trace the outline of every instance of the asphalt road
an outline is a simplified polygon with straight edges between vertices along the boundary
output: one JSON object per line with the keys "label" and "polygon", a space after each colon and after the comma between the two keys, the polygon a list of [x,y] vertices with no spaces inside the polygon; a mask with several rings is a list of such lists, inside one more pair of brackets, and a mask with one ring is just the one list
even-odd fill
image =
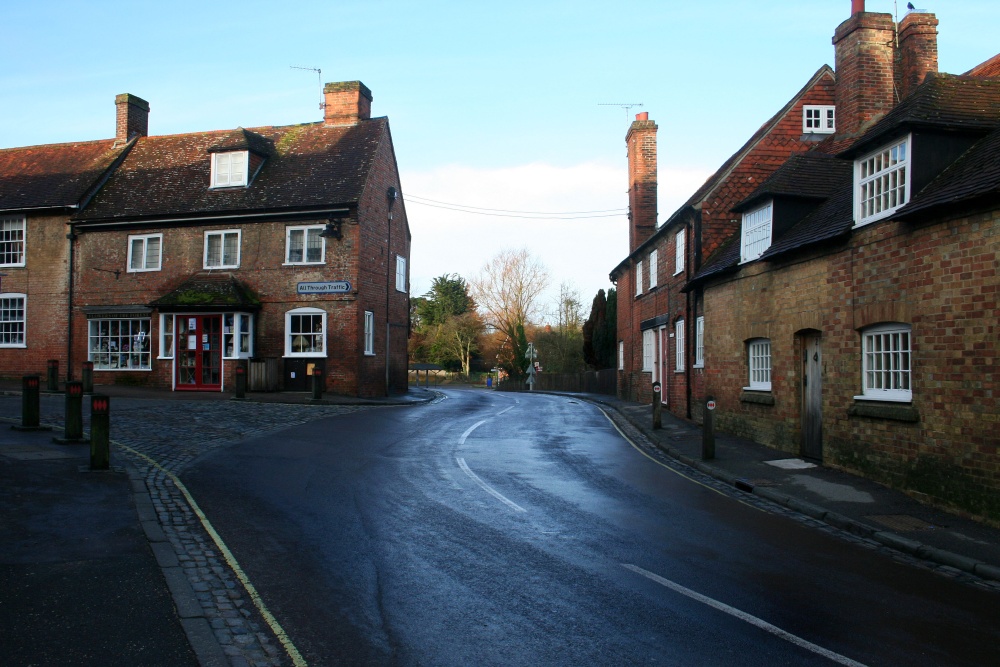
{"label": "asphalt road", "polygon": [[885,557],[875,551],[740,501],[738,492],[712,487],[667,468],[628,443],[596,407],[566,397],[455,390],[434,405],[374,409],[314,422],[214,452],[194,463],[181,477],[301,654],[310,665],[908,665],[986,665],[1000,662],[997,596]]}

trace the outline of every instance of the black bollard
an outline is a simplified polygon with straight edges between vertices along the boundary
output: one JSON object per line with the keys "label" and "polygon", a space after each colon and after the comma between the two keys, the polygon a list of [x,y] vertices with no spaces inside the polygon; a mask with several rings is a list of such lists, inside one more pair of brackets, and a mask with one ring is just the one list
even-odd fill
{"label": "black bollard", "polygon": [[90,470],[110,470],[110,397],[102,395],[91,395],[91,427]]}
{"label": "black bollard", "polygon": [[239,399],[245,399],[246,389],[246,369],[243,361],[242,360],[237,363],[235,371],[235,385],[234,398]]}
{"label": "black bollard", "polygon": [[652,427],[654,430],[662,428],[662,415],[661,386],[660,382],[653,382],[653,389],[652,405],[653,411],[653,423]]}
{"label": "black bollard", "polygon": [[93,393],[93,375],[94,363],[90,361],[83,362],[82,379],[83,392],[87,394]]}
{"label": "black bollard", "polygon": [[48,360],[47,373],[47,390],[53,392],[58,391],[58,368],[59,364],[58,360]]}
{"label": "black bollard", "polygon": [[66,386],[65,399],[65,426],[63,438],[53,438],[55,442],[62,444],[72,444],[85,442],[83,438],[83,421],[82,410],[83,388],[82,382],[68,382]]}
{"label": "black bollard", "polygon": [[715,458],[715,442],[713,416],[716,405],[715,401],[710,395],[706,399],[703,414],[703,431],[702,454],[702,460],[710,460]]}
{"label": "black bollard", "polygon": [[323,379],[322,370],[317,366],[313,368],[312,377],[312,400],[319,400],[322,398],[323,390]]}
{"label": "black bollard", "polygon": [[15,430],[43,430],[40,426],[40,377],[36,375],[31,376],[23,376],[22,381],[22,422],[20,426],[15,426]]}

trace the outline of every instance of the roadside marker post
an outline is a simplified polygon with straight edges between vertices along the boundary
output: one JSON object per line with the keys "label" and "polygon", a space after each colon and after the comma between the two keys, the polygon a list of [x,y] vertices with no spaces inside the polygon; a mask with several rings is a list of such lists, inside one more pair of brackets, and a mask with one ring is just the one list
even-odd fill
{"label": "roadside marker post", "polygon": [[242,359],[237,365],[235,371],[235,399],[245,399],[246,387],[246,369]]}
{"label": "roadside marker post", "polygon": [[63,437],[53,439],[60,444],[71,444],[84,442],[83,435],[83,418],[82,414],[83,382],[67,382],[65,396],[65,425]]}
{"label": "roadside marker post", "polygon": [[47,365],[47,390],[54,392],[58,391],[58,370],[59,364],[58,360],[48,360]]}
{"label": "roadside marker post", "polygon": [[710,460],[715,458],[715,440],[713,418],[716,402],[712,396],[706,397],[705,408],[703,411],[703,431],[702,454],[702,460]]}
{"label": "roadside marker post", "polygon": [[93,394],[93,376],[94,362],[90,361],[85,361],[82,365],[82,377],[83,393],[88,394]]}
{"label": "roadside marker post", "polygon": [[91,396],[91,433],[90,470],[110,470],[110,397],[96,394]]}
{"label": "roadside marker post", "polygon": [[653,422],[652,426],[653,430],[662,428],[662,403],[660,389],[661,391],[661,383],[657,381],[652,384],[653,392],[652,402]]}
{"label": "roadside marker post", "polygon": [[322,370],[317,366],[313,368],[312,377],[312,400],[318,401],[322,399],[323,389],[323,377]]}

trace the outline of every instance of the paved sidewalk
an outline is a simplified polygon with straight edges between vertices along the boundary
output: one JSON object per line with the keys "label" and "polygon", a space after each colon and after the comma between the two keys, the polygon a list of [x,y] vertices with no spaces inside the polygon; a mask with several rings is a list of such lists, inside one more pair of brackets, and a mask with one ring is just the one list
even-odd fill
{"label": "paved sidewalk", "polygon": [[1000,530],[929,506],[903,493],[851,474],[813,464],[746,439],[716,433],[714,459],[702,461],[703,432],[700,425],[675,417],[664,408],[661,419],[662,429],[652,429],[652,406],[623,401],[606,395],[557,392],[563,395],[574,396],[602,406],[671,458],[690,466],[728,485],[810,517],[872,544],[888,547],[945,574],[1000,592]]}

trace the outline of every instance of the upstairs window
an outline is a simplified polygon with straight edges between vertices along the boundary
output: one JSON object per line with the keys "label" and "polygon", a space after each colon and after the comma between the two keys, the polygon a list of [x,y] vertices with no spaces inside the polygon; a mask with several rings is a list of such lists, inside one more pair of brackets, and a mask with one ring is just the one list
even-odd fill
{"label": "upstairs window", "polygon": [[816,133],[829,134],[835,132],[835,107],[831,105],[805,105],[803,108],[803,133]]}
{"label": "upstairs window", "polygon": [[651,289],[657,286],[658,260],[658,252],[654,249],[650,253],[648,261],[649,263],[649,288]]}
{"label": "upstairs window", "polygon": [[286,227],[286,264],[323,264],[325,255],[325,239],[320,235],[324,228],[323,224],[313,226]]}
{"label": "upstairs window", "polygon": [[241,235],[239,230],[226,230],[228,231],[210,232],[205,232],[204,269],[215,269],[238,268],[240,261],[240,239]]}
{"label": "upstairs window", "polygon": [[862,334],[862,361],[863,395],[857,398],[880,400],[901,401],[912,401],[911,374],[911,329],[909,325],[895,323],[876,326],[865,330]]}
{"label": "upstairs window", "polygon": [[765,205],[743,214],[741,234],[741,262],[748,262],[757,259],[770,247],[772,238],[772,213],[773,209],[772,202],[765,203]]}
{"label": "upstairs window", "polygon": [[685,254],[686,250],[685,245],[685,233],[683,228],[675,234],[675,269],[674,276],[684,271],[685,261]]}
{"label": "upstairs window", "polygon": [[683,319],[677,321],[675,325],[675,371],[679,372],[685,370],[686,366],[686,351],[685,322]]}
{"label": "upstairs window", "polygon": [[0,221],[0,267],[16,267],[25,265],[25,240],[26,220],[25,216],[1,216]]}
{"label": "upstairs window", "polygon": [[635,273],[636,287],[636,296],[642,295],[642,283],[643,265],[642,261],[638,261],[636,265]]}
{"label": "upstairs window", "polygon": [[397,291],[406,292],[406,258],[396,255],[396,263],[395,286]]}
{"label": "upstairs window", "polygon": [[749,390],[771,391],[771,344],[769,339],[752,339],[748,344],[749,380]]}
{"label": "upstairs window", "polygon": [[909,201],[909,150],[910,136],[863,157],[855,162],[855,225],[860,226],[887,217]]}
{"label": "upstairs window", "polygon": [[374,346],[374,313],[371,311],[364,311],[364,355],[371,356],[375,355]]}
{"label": "upstairs window", "polygon": [[128,236],[128,272],[160,271],[161,267],[162,234],[151,234],[153,235]]}
{"label": "upstairs window", "polygon": [[696,318],[696,331],[695,358],[694,367],[699,368],[704,367],[704,316],[700,316]]}
{"label": "upstairs window", "polygon": [[232,152],[224,152],[212,153],[211,187],[215,188],[241,186],[245,186],[248,181],[248,151],[234,151]]}

